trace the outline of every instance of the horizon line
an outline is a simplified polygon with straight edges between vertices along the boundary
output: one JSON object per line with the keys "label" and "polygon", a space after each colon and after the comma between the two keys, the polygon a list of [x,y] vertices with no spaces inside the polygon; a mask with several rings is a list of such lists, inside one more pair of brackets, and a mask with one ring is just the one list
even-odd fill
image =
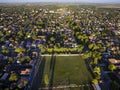
{"label": "horizon line", "polygon": [[120,4],[120,2],[103,2],[105,3],[99,2],[86,2],[74,1],[76,2],[70,1],[72,2],[68,1],[63,2],[65,1],[54,2],[52,1],[48,2],[46,1],[42,1],[28,2],[22,2],[24,1],[16,2],[6,2],[2,1],[4,2],[0,2],[0,4],[22,4],[31,3],[29,4],[34,3],[71,3],[72,5],[72,3],[76,4],[74,3],[79,4]]}

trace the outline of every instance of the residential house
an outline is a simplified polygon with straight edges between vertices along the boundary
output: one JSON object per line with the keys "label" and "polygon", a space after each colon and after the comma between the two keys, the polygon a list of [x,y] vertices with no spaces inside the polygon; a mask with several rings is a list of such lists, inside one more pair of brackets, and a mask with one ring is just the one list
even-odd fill
{"label": "residential house", "polygon": [[0,79],[2,81],[6,80],[8,78],[9,74],[8,73],[4,73]]}
{"label": "residential house", "polygon": [[120,62],[120,60],[118,60],[114,58],[109,58],[108,61],[112,64],[119,64]]}

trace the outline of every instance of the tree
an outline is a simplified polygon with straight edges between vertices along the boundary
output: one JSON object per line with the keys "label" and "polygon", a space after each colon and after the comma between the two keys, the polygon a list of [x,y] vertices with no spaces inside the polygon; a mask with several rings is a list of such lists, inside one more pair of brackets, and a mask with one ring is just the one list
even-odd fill
{"label": "tree", "polygon": [[25,81],[21,81],[18,85],[19,90],[20,89],[24,87],[28,84],[28,81],[27,80],[23,80]]}
{"label": "tree", "polygon": [[44,82],[47,87],[49,85],[49,81],[48,74],[45,74],[44,78]]}
{"label": "tree", "polygon": [[80,32],[77,32],[75,34],[77,38],[79,36]]}
{"label": "tree", "polygon": [[0,43],[4,42],[5,40],[5,38],[3,37],[0,38]]}
{"label": "tree", "polygon": [[99,76],[98,74],[95,78],[98,80],[101,78],[100,74]]}
{"label": "tree", "polygon": [[18,36],[20,39],[24,37],[23,29],[22,31],[21,29],[18,33]]}
{"label": "tree", "polygon": [[5,49],[4,50],[3,48],[2,53],[6,55],[9,53],[9,50]]}
{"label": "tree", "polygon": [[78,52],[82,53],[81,52],[83,51],[84,47],[83,45],[80,45],[78,49]]}
{"label": "tree", "polygon": [[12,63],[13,59],[14,58],[10,57],[8,59],[8,63]]}
{"label": "tree", "polygon": [[92,43],[88,45],[89,49],[93,51],[97,50],[98,48],[99,50],[99,46],[95,44]]}
{"label": "tree", "polygon": [[56,40],[54,39],[56,38],[52,37],[49,39],[53,42]]}
{"label": "tree", "polygon": [[112,71],[116,70],[116,66],[114,64],[110,64],[108,67],[108,69]]}
{"label": "tree", "polygon": [[24,80],[24,85],[25,87],[28,83],[28,81],[26,80]]}
{"label": "tree", "polygon": [[92,50],[98,50],[99,49],[99,45],[98,47],[95,43]]}
{"label": "tree", "polygon": [[92,82],[92,83],[97,84],[98,82],[98,80],[97,79],[93,79]]}
{"label": "tree", "polygon": [[18,86],[19,89],[22,89],[22,83],[19,83]]}
{"label": "tree", "polygon": [[72,28],[74,31],[79,31],[80,29],[79,25],[77,25]]}
{"label": "tree", "polygon": [[52,48],[48,48],[47,51],[49,54],[52,54],[52,50],[53,52]]}
{"label": "tree", "polygon": [[39,49],[40,49],[42,54],[44,54],[46,52],[46,48],[45,47],[41,45],[40,47],[39,45]]}
{"label": "tree", "polygon": [[25,56],[21,58],[21,63],[30,63],[28,62],[32,59],[28,56]]}
{"label": "tree", "polygon": [[93,63],[95,65],[99,64],[98,63],[98,59],[99,58],[95,57]]}
{"label": "tree", "polygon": [[89,49],[92,49],[94,45],[94,43],[93,45],[92,43],[88,45]]}
{"label": "tree", "polygon": [[93,63],[96,64],[94,65],[98,64],[98,61],[101,60],[102,56],[101,58],[101,53],[96,51],[92,52]]}
{"label": "tree", "polygon": [[87,59],[91,57],[92,57],[92,52],[90,51],[85,53],[84,54],[84,58]]}
{"label": "tree", "polygon": [[24,48],[18,47],[20,48],[16,48],[15,51],[16,52],[20,53],[21,52],[25,52],[26,51],[25,48]]}
{"label": "tree", "polygon": [[18,79],[18,75],[16,73],[12,73],[9,78],[9,81],[17,81]]}
{"label": "tree", "polygon": [[4,55],[8,55],[9,54],[9,50],[4,46],[2,46],[2,52]]}
{"label": "tree", "polygon": [[94,70],[95,73],[99,75],[100,75],[100,68],[99,67],[95,67]]}

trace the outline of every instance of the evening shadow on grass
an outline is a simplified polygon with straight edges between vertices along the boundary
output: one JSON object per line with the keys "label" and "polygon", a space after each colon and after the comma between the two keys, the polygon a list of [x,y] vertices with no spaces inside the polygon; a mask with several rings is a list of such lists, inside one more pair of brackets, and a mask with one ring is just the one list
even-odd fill
{"label": "evening shadow on grass", "polygon": [[44,87],[42,83],[44,75],[43,76],[44,72],[44,71],[46,59],[44,56],[40,63],[37,74],[34,80],[33,85],[31,90],[38,90],[38,88],[40,88]]}
{"label": "evening shadow on grass", "polygon": [[56,61],[56,55],[55,57],[52,53],[50,65],[49,77],[50,75],[49,80],[49,90],[52,90],[53,84],[54,72],[55,65]]}
{"label": "evening shadow on grass", "polygon": [[95,75],[92,70],[89,64],[88,60],[85,60],[85,64],[88,71],[91,73],[92,77],[95,77]]}

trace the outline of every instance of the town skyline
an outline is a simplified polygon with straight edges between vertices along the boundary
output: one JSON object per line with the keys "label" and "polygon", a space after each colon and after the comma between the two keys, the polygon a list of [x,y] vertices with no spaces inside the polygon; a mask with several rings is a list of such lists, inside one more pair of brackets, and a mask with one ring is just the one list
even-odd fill
{"label": "town skyline", "polygon": [[20,1],[16,0],[0,0],[0,3],[28,3],[41,2],[52,2],[65,3],[70,3],[68,2],[73,3],[106,3],[115,4],[113,3],[118,4],[120,3],[120,1],[118,0],[103,0],[105,1],[97,0],[65,0],[67,1],[61,0],[18,0]]}

